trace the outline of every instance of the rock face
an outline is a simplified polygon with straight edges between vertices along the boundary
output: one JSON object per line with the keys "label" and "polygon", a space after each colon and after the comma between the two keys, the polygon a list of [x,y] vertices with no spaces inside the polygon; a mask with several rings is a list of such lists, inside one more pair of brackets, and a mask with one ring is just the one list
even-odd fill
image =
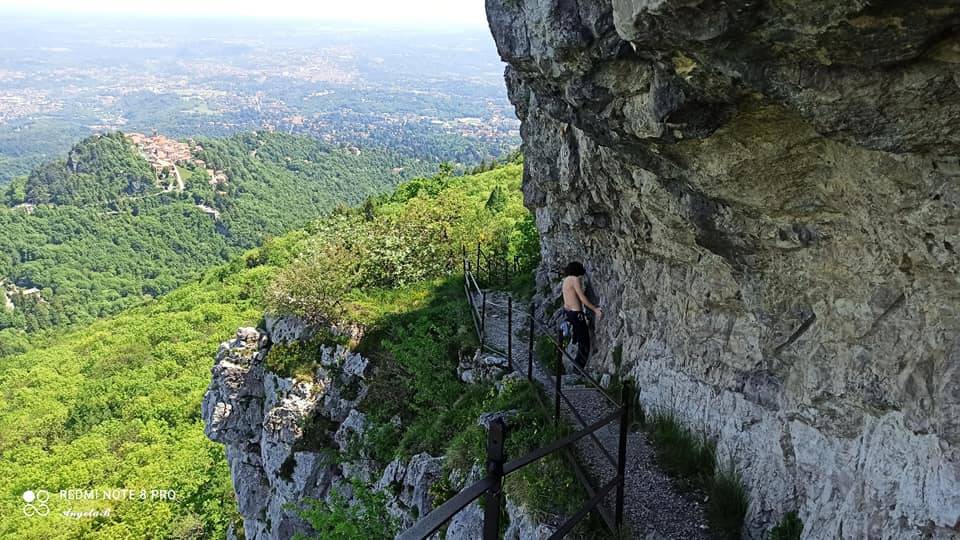
{"label": "rock face", "polygon": [[[203,401],[202,411],[207,437],[224,444],[246,540],[286,540],[298,533],[312,533],[308,524],[299,518],[295,509],[306,499],[328,500],[335,490],[352,503],[354,480],[386,495],[388,512],[406,529],[435,507],[431,488],[447,474],[450,486],[461,489],[483,477],[479,465],[471,471],[443,471],[443,458],[423,453],[383,465],[366,457],[360,445],[368,420],[358,408],[367,393],[367,378],[372,375],[368,360],[339,346],[321,348],[318,368],[309,382],[282,377],[263,367],[266,357],[274,343],[286,344],[312,337],[315,333],[307,324],[293,317],[266,317],[267,331],[241,327],[233,340],[221,344],[212,371],[212,380]],[[476,502],[453,518],[446,540],[473,540],[482,537],[482,510]],[[517,522],[512,538],[523,540],[546,538],[552,529],[539,523],[524,507],[508,504],[510,519]],[[494,418],[511,418],[517,411],[505,411],[483,415],[478,421],[483,426]]]}
{"label": "rock face", "polygon": [[240,514],[244,517],[244,537],[248,539],[288,539],[298,532],[309,532],[309,527],[289,505],[296,507],[305,499],[326,499],[335,487],[349,498],[349,480],[370,482],[377,473],[377,465],[362,455],[334,460],[333,451],[348,452],[351,444],[364,434],[365,416],[356,407],[366,394],[367,360],[340,347],[323,348],[319,367],[310,382],[281,377],[264,368],[264,360],[273,342],[283,343],[307,337],[313,334],[302,323],[288,319],[267,319],[273,335],[251,328],[240,328],[235,339],[220,346],[212,373],[212,380],[204,399],[202,411],[207,437],[225,445]]}
{"label": "rock face", "polygon": [[[525,160],[524,193],[543,237],[539,285],[554,284],[556,268],[572,258],[585,262],[593,294],[605,309],[606,319],[598,325],[593,368],[630,377],[638,383],[643,406],[672,410],[682,421],[717,438],[720,460],[734,463],[749,489],[752,502],[745,533],[757,538],[789,510],[798,510],[808,538],[957,538],[960,534],[960,153],[960,5],[953,1],[803,2],[733,0],[487,0],[488,19],[501,56],[507,63],[508,92],[522,121]],[[544,308],[554,300],[555,290],[542,297]]]}

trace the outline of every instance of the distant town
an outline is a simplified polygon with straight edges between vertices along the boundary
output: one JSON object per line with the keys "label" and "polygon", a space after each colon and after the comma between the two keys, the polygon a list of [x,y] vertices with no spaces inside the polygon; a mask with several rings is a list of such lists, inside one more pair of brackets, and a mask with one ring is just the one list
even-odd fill
{"label": "distant town", "polygon": [[0,47],[9,52],[0,56],[0,181],[28,172],[30,167],[67,149],[73,141],[93,133],[119,130],[131,133],[162,133],[176,140],[197,136],[221,136],[245,130],[270,130],[309,135],[335,145],[390,147],[427,160],[475,163],[502,155],[519,144],[519,124],[502,88],[502,66],[486,35],[451,35],[441,44],[436,36],[424,41],[412,35],[379,35],[358,40],[353,34],[327,29],[276,27],[241,28],[212,26],[201,33],[195,25],[185,24],[167,29],[127,26],[92,36],[81,25],[46,21],[24,40],[24,29],[0,21]]}

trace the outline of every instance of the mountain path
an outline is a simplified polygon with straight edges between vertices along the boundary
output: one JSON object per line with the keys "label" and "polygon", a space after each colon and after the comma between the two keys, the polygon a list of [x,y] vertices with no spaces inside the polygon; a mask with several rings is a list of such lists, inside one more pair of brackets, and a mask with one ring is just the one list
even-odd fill
{"label": "mountain path", "polygon": [[[698,540],[712,538],[707,526],[703,501],[697,499],[698,493],[683,492],[674,480],[656,464],[656,453],[643,431],[631,431],[627,439],[627,447],[624,519],[632,538]],[[507,347],[507,304],[510,293],[486,289],[487,304],[484,343],[505,351]],[[580,416],[589,424],[614,411],[609,401],[596,389],[573,384],[565,377],[563,391]],[[594,488],[610,481],[617,473],[598,444],[589,436],[575,443],[574,454],[588,475]],[[528,317],[529,303],[514,300],[513,363],[515,371],[526,377],[528,367],[529,321]],[[619,422],[613,422],[596,432],[597,438],[610,455],[616,459],[618,448]],[[532,370],[533,378],[552,400],[555,381],[534,356]],[[561,400],[562,415],[578,430],[580,425],[566,402]],[[605,498],[603,504],[612,516],[615,504],[615,490]],[[479,311],[483,299],[474,291],[474,299]]]}

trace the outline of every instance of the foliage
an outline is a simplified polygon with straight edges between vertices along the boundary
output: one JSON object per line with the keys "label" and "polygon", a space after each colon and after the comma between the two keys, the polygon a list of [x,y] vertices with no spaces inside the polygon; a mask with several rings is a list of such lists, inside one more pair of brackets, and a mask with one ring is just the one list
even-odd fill
{"label": "foliage", "polygon": [[307,341],[298,341],[290,343],[277,343],[272,345],[264,361],[265,367],[280,376],[302,379],[310,379],[317,368],[318,368],[323,346],[346,345],[346,338],[334,336],[327,332],[323,332]]}
{"label": "foliage", "polygon": [[770,531],[769,540],[800,540],[803,530],[803,524],[796,511],[791,511],[784,515],[781,521]]}
{"label": "foliage", "polygon": [[[337,226],[362,221],[362,211],[343,210],[303,230],[272,238],[263,245],[204,273],[197,281],[79,331],[44,338],[44,347],[4,359],[0,366],[0,487],[1,537],[78,538],[220,538],[237,515],[222,447],[205,439],[199,410],[218,343],[237,329],[260,321],[267,291],[294,277],[284,269],[315,261],[309,255],[323,245],[345,247],[352,234],[357,246],[367,246],[358,234],[390,234],[390,228],[379,221],[425,220],[421,211],[440,201],[458,202],[469,222],[435,209],[429,215],[446,221],[449,239],[489,233],[484,204],[495,185],[504,185],[511,199],[499,219],[520,221],[525,210],[519,203],[519,166],[467,178],[447,177],[417,181],[417,190],[375,198],[373,228],[337,231]],[[457,379],[455,368],[460,353],[476,346],[460,279],[443,266],[431,269],[439,276],[425,281],[409,261],[386,269],[365,269],[364,280],[343,297],[343,317],[367,328],[358,348],[373,360],[377,370],[366,401],[372,428],[365,444],[378,446],[377,456],[407,455],[427,449],[441,454],[453,438],[477,422],[472,405],[482,401],[488,389],[471,390]],[[70,501],[57,501],[48,520],[32,520],[22,514],[17,497],[27,489],[116,488],[176,489],[176,501],[115,503],[109,520],[75,520],[59,515]],[[276,348],[266,361],[288,374],[300,374],[316,360],[316,349],[327,337],[295,349]],[[302,426],[306,434],[298,449],[328,447],[332,425],[314,417]],[[74,509],[92,508],[97,502],[72,505]],[[402,420],[399,428],[390,422],[398,414]],[[463,411],[450,405],[463,398]]]}
{"label": "foliage", "polygon": [[563,362],[559,360],[559,355],[554,338],[546,335],[541,335],[536,339],[535,348],[535,354],[540,364],[546,368],[551,374],[555,375],[559,369],[563,374],[564,368]]}
{"label": "foliage", "polygon": [[[393,539],[400,528],[400,522],[388,512],[386,494],[373,492],[361,483],[357,482],[351,485],[354,503],[350,504],[338,490],[331,491],[329,502],[313,500],[305,502],[306,507],[299,511],[300,516],[311,525],[316,534],[315,538],[330,540],[382,539],[387,540]],[[308,536],[297,533],[294,540],[307,540]]]}
{"label": "foliage", "polygon": [[[229,523],[235,519],[234,499],[222,447],[205,438],[199,407],[210,377],[210,364],[223,338],[259,319],[262,309],[257,298],[276,270],[267,266],[246,268],[230,273],[215,272],[160,299],[93,324],[80,331],[59,336],[26,354],[7,358],[0,364],[0,464],[0,513],[0,538],[222,538]],[[19,495],[28,489],[44,489],[54,494],[64,489],[109,489],[114,488],[176,490],[175,501],[70,501],[52,498],[50,516],[44,519],[26,517],[20,509]],[[59,514],[68,508],[79,510],[109,507],[113,512],[109,520],[72,519]]]}
{"label": "foliage", "polygon": [[[519,196],[519,166],[511,165],[472,177],[453,177],[442,174],[429,178],[413,180],[400,186],[393,195],[374,199],[364,211],[344,211],[309,228],[313,240],[305,247],[305,253],[271,290],[268,303],[272,310],[308,316],[329,317],[326,306],[345,290],[395,289],[448,275],[460,266],[461,246],[472,245],[477,241],[488,243],[499,237],[512,251],[520,249],[518,230],[529,220],[529,213],[523,206]],[[496,188],[517,194],[505,202],[506,207],[493,218],[485,209],[485,203]]]}
{"label": "foliage", "polygon": [[344,314],[343,299],[352,288],[356,268],[359,262],[355,255],[339,244],[321,244],[306,256],[297,260],[281,272],[276,282],[267,291],[266,303],[276,309],[296,315],[320,327],[326,327],[341,320]]}
{"label": "foliage", "polygon": [[[566,426],[555,427],[552,416],[540,403],[536,386],[525,380],[516,380],[505,383],[503,392],[488,388],[483,398],[468,404],[458,404],[458,408],[468,408],[467,416],[472,417],[475,421],[455,436],[449,444],[445,468],[469,471],[474,464],[485,462],[486,430],[477,424],[475,420],[481,413],[494,411],[517,410],[519,414],[509,422],[505,453],[510,458],[517,458],[557,440],[568,434]],[[512,497],[526,505],[529,510],[540,517],[563,515],[568,516],[576,512],[588,499],[560,453],[554,453],[508,476],[505,481],[505,488]]]}
{"label": "foliage", "polygon": [[749,507],[749,498],[740,478],[732,466],[717,471],[715,446],[713,442],[686,429],[669,412],[657,411],[645,420],[645,426],[656,452],[658,463],[688,489],[701,489],[709,495],[706,513],[712,531],[720,538],[727,540],[735,540],[740,538],[743,522]]}
{"label": "foliage", "polygon": [[[475,419],[464,418],[461,404],[465,395],[472,395],[473,389],[460,382],[456,375],[456,366],[459,356],[471,350],[476,344],[462,290],[462,282],[453,278],[405,288],[401,300],[395,297],[394,312],[382,315],[372,323],[357,350],[372,360],[378,373],[370,382],[369,393],[362,406],[372,421],[367,443],[371,456],[385,463],[398,455],[409,456],[424,451],[439,455],[455,433],[465,424]],[[398,431],[393,425],[394,416],[400,418],[403,429]]]}
{"label": "foliage", "polygon": [[43,164],[32,171],[25,184],[25,202],[33,204],[52,203],[62,205],[98,204],[111,202],[122,196],[131,196],[156,191],[154,184],[155,177],[150,165],[136,150],[133,144],[126,139],[123,133],[95,135],[80,142],[72,148],[67,159]]}
{"label": "foliage", "polygon": [[740,540],[745,517],[749,509],[749,498],[746,490],[739,476],[732,466],[717,472],[710,481],[708,487],[709,497],[706,510],[707,518],[713,532],[722,540]]}
{"label": "foliage", "polygon": [[715,459],[715,445],[705,438],[699,437],[684,427],[670,413],[663,411],[655,411],[647,421],[646,428],[656,450],[658,461],[667,471],[683,480],[689,488],[704,484],[714,475]]}
{"label": "foliage", "polygon": [[485,205],[486,209],[493,214],[503,211],[507,206],[508,202],[507,197],[502,187],[497,186],[492,191]]}
{"label": "foliage", "polygon": [[[75,146],[68,159],[41,166],[25,182],[14,181],[7,190],[6,203],[15,205],[24,200],[40,204],[30,214],[23,208],[0,208],[0,279],[21,289],[39,288],[40,296],[14,298],[15,311],[0,310],[0,333],[5,327],[34,333],[46,328],[87,323],[158,296],[199,277],[203,269],[228,261],[246,248],[263,243],[291,229],[302,226],[341,203],[357,203],[393,186],[407,175],[426,170],[424,166],[385,151],[370,149],[357,156],[310,139],[272,133],[247,133],[224,140],[203,139],[201,156],[210,166],[227,172],[229,182],[216,189],[207,182],[205,170],[184,164],[188,189],[183,193],[165,193],[153,186],[153,170],[120,133],[89,138]],[[220,211],[218,220],[197,209],[199,203]],[[402,173],[391,172],[398,164],[406,167]]]}

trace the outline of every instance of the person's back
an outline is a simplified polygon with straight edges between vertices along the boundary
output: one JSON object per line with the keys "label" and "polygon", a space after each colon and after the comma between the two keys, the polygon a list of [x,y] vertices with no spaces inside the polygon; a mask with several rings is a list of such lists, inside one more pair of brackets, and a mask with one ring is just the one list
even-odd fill
{"label": "person's back", "polygon": [[582,311],[582,304],[577,293],[577,287],[583,288],[578,276],[567,276],[563,278],[562,286],[563,304],[566,311]]}
{"label": "person's back", "polygon": [[585,367],[590,354],[590,339],[586,316],[583,310],[584,306],[594,311],[598,321],[602,318],[602,310],[587,299],[582,287],[581,278],[586,272],[582,264],[578,262],[572,262],[563,269],[564,278],[562,284],[562,291],[564,307],[564,317],[571,326],[573,331],[573,342],[579,346],[576,361],[581,367]]}

